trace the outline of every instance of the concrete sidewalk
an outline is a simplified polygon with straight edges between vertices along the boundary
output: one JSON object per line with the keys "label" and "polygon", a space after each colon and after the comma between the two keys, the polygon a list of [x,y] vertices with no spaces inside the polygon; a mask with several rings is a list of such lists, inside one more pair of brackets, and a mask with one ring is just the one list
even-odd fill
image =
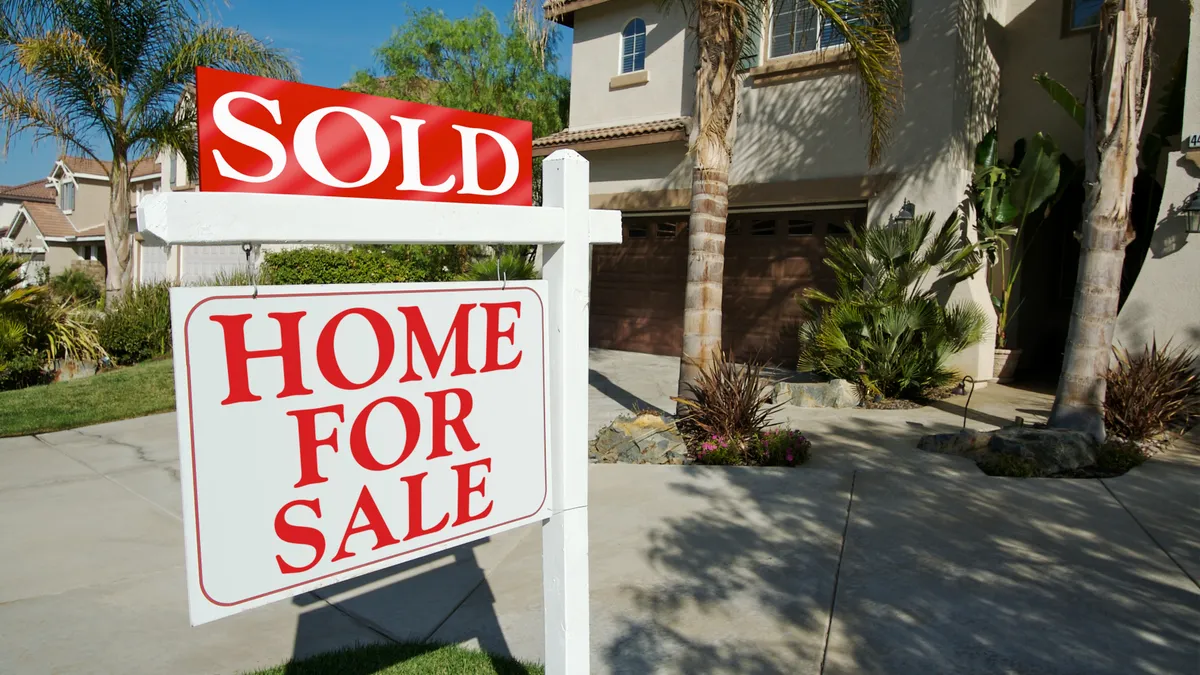
{"label": "concrete sidewalk", "polygon": [[[812,465],[798,470],[606,465],[591,468],[592,661],[594,673],[914,673],[1197,673],[1200,656],[1200,451],[1188,444],[1120,478],[1102,481],[1022,480],[983,477],[969,462],[921,453],[911,446],[922,433],[962,425],[950,401],[946,410],[872,411],[788,411],[788,420],[806,429],[816,446]],[[174,415],[157,416],[0,443],[0,673],[234,673],[358,642],[389,640],[459,641],[537,661],[542,655],[540,532],[528,527],[427,560],[192,629],[187,622]],[[635,355],[593,359],[593,411],[598,417],[636,405],[669,405],[672,364]],[[989,397],[977,392],[969,425],[985,425],[1046,405],[1045,396],[995,389]]]}

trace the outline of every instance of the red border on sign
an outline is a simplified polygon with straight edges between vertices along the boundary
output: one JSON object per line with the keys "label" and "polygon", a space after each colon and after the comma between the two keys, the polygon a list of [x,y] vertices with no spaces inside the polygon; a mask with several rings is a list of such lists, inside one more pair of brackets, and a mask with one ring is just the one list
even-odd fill
{"label": "red border on sign", "polygon": [[248,299],[250,295],[229,295],[208,297],[195,304],[189,311],[184,323],[184,342],[185,360],[188,385],[188,414],[193,490],[193,508],[196,532],[195,538],[199,587],[205,598],[214,605],[232,607],[312,583],[385,562],[392,559],[489,531],[530,517],[542,510],[548,497],[548,466],[546,428],[546,400],[545,345],[546,328],[545,305],[539,293],[534,289],[527,286],[512,286],[507,288],[492,288],[412,289],[408,290],[289,293],[280,294],[258,293],[257,298],[313,297],[328,296],[390,295],[420,293],[473,292],[507,290],[527,290],[537,298],[541,307],[542,372],[543,458],[543,499],[537,508],[529,514],[480,529],[399,552],[389,556],[327,574],[302,581],[233,602],[223,602],[215,599],[208,592],[204,584],[200,530],[200,519],[196,468],[194,409],[192,403],[192,384],[188,327],[193,314],[202,305],[212,300]]}

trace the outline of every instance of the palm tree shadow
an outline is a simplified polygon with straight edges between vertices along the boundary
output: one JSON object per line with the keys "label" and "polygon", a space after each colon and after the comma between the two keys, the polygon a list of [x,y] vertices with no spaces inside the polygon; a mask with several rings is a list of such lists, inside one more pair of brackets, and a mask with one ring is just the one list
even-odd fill
{"label": "palm tree shadow", "polygon": [[[474,548],[490,540],[484,539],[431,556],[375,572],[292,598],[294,604],[307,609],[298,616],[292,659],[284,669],[285,675],[309,675],[322,672],[336,672],[340,675],[368,675],[443,647],[446,643],[438,639],[438,632],[461,606],[472,600],[470,633],[487,653],[497,673],[526,672],[506,658],[511,652],[494,610],[494,597]],[[330,652],[375,644],[357,658],[338,657]]]}

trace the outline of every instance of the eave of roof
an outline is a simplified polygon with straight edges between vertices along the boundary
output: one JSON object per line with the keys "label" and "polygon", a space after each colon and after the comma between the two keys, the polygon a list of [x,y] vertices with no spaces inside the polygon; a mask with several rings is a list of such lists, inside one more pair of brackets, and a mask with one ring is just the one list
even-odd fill
{"label": "eave of roof", "polygon": [[662,120],[579,130],[568,129],[537,139],[533,140],[533,156],[545,156],[560,148],[569,148],[577,150],[595,150],[653,144],[688,140],[691,117],[680,117]]}
{"label": "eave of roof", "polygon": [[568,27],[573,27],[574,19],[574,14],[576,10],[600,4],[609,0],[546,0],[543,4],[543,10],[545,18]]}

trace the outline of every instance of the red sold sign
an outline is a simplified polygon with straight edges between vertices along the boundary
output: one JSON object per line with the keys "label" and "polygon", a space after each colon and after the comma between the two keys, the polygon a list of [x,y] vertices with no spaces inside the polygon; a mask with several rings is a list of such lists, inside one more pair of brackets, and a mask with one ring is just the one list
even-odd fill
{"label": "red sold sign", "polygon": [[201,192],[246,192],[521,205],[532,204],[532,124],[528,122],[204,68],[197,68],[197,94]]}

